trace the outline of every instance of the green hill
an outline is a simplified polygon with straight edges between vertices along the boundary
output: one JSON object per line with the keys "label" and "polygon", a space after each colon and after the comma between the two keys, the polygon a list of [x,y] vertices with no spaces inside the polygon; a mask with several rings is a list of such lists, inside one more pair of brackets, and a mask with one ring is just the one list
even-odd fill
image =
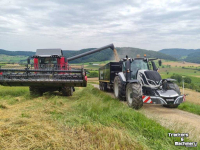
{"label": "green hill", "polygon": [[200,63],[200,49],[179,49],[176,48],[172,49],[163,49],[158,52],[160,52],[164,54],[166,54],[176,58],[179,60],[183,60],[188,62],[199,63]]}
{"label": "green hill", "polygon": [[18,56],[16,55],[25,56],[31,56],[35,54],[35,52],[29,51],[11,51],[0,49],[0,56],[2,54],[12,56]]}
{"label": "green hill", "polygon": [[189,54],[187,57],[187,58],[184,59],[185,61],[190,62],[196,63],[200,63],[200,51],[197,51],[197,52]]}
{"label": "green hill", "polygon": [[[128,47],[118,47],[116,48],[120,57],[120,58],[124,58],[127,55],[132,58],[136,57],[138,53],[139,54],[142,56],[146,53],[147,57],[153,58],[157,58],[175,61],[176,59],[174,57],[154,51],[141,49]],[[35,52],[27,51],[9,51],[0,49],[0,58],[1,56],[0,62],[5,62],[5,63],[9,62],[11,63],[16,62],[14,63],[24,62],[26,61],[25,57],[31,56],[35,54]],[[109,49],[89,55],[75,60],[70,62],[72,63],[76,63],[95,62],[104,61],[108,60],[112,60],[114,59],[114,55],[112,50],[110,49]],[[89,49],[84,49],[76,51],[70,50],[63,50],[63,53],[66,58],[80,54],[94,49],[96,48],[87,48]],[[15,57],[16,55],[17,59],[13,58],[14,55]],[[21,62],[20,60],[21,57]]]}
{"label": "green hill", "polygon": [[[169,60],[175,61],[177,59],[173,57],[165,54],[163,54],[159,52],[148,50],[141,49],[128,47],[118,47],[116,48],[120,58],[124,58],[127,55],[132,58],[134,58],[138,55],[136,54],[140,54],[141,58],[145,53],[149,58],[157,58]],[[91,62],[97,62],[101,61],[112,60],[114,59],[114,55],[112,50],[108,49],[106,50],[89,55],[75,60],[71,62],[74,63]],[[67,57],[75,56],[75,55],[83,53],[90,50],[94,50],[91,48],[89,49],[85,49],[78,51],[64,51],[64,55]]]}

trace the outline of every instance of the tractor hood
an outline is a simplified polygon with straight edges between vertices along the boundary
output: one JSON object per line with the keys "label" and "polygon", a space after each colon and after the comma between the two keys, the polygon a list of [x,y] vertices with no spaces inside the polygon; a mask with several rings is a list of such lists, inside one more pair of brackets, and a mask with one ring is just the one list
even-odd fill
{"label": "tractor hood", "polygon": [[157,71],[147,70],[148,71],[144,71],[144,73],[147,78],[147,79],[152,80],[156,82],[158,84],[162,79],[160,75]]}
{"label": "tractor hood", "polygon": [[137,78],[141,83],[142,85],[146,87],[157,88],[160,86],[160,82],[162,79],[159,73],[155,71],[149,70],[139,70],[138,73]]}

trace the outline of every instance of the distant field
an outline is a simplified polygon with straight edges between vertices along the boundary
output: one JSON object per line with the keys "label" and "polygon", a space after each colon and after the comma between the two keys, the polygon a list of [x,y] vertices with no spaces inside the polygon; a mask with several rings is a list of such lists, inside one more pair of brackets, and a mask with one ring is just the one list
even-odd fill
{"label": "distant field", "polygon": [[187,76],[189,76],[200,77],[200,70],[196,70],[195,68],[195,70],[192,68],[185,69],[180,67],[173,67],[169,68],[159,68],[159,72],[162,74],[167,74],[167,72],[170,74],[176,73],[177,74],[181,74]]}
{"label": "distant field", "polygon": [[0,62],[3,63],[18,63],[23,60],[24,60],[25,62],[28,57],[29,56],[16,56],[2,55],[1,53],[0,58]]}
{"label": "distant field", "polygon": [[[75,65],[75,67],[79,66],[84,65],[84,68],[90,70],[97,70],[102,66],[105,64],[109,63],[111,61],[104,61],[100,62],[94,62],[84,63],[70,64],[73,68]],[[113,62],[115,62],[114,59]]]}
{"label": "distant field", "polygon": [[173,61],[175,62],[163,62],[163,65],[171,65],[173,67],[177,67],[175,66],[180,67],[188,67],[189,66],[200,67],[200,64],[192,63],[185,62],[185,63],[177,61],[178,62]]}

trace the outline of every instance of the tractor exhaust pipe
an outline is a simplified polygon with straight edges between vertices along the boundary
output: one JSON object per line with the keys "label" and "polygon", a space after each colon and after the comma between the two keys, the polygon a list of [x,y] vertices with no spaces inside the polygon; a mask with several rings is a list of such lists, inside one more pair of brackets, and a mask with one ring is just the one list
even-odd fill
{"label": "tractor exhaust pipe", "polygon": [[113,44],[109,44],[109,45],[101,47],[102,48],[97,48],[97,49],[86,52],[85,53],[74,56],[67,58],[68,61],[71,61],[77,59],[81,57],[83,57],[87,55],[93,54],[94,53],[99,52],[106,49],[110,48],[110,49],[114,50],[114,45]]}

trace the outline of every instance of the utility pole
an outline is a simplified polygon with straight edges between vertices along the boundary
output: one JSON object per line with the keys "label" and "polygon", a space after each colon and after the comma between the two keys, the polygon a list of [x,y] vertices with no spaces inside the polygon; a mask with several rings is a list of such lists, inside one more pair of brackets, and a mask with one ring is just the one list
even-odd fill
{"label": "utility pole", "polygon": [[183,95],[184,93],[184,77],[186,76],[182,76],[183,88]]}

